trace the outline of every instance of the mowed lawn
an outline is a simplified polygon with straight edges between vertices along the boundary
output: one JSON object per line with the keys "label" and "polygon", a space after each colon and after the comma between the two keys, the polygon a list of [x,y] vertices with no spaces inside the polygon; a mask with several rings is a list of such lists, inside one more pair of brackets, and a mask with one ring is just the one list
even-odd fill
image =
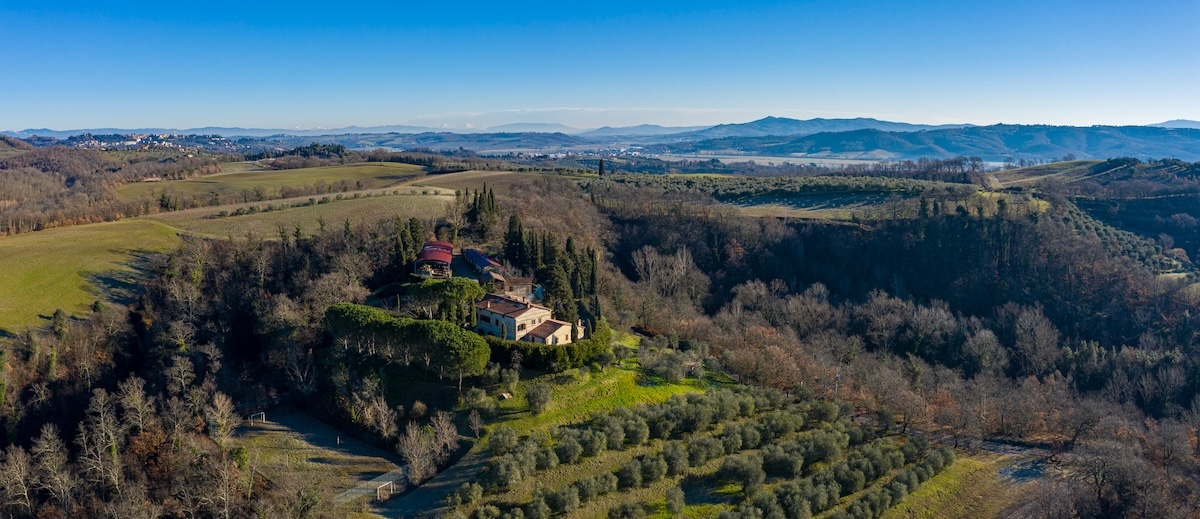
{"label": "mowed lawn", "polygon": [[421,166],[396,163],[359,163],[334,166],[285,170],[270,170],[246,163],[228,163],[222,165],[222,173],[178,181],[142,182],[128,184],[118,189],[119,196],[131,200],[157,196],[167,190],[186,195],[206,194],[215,192],[224,195],[238,194],[245,190],[253,191],[257,187],[265,188],[268,194],[275,196],[281,187],[311,185],[320,180],[329,185],[343,179],[355,189],[373,189],[387,186],[415,178],[426,170]]}
{"label": "mowed lawn", "polygon": [[281,226],[290,234],[298,225],[306,236],[318,232],[322,220],[328,226],[340,229],[347,220],[354,224],[399,216],[403,218],[417,217],[422,219],[443,215],[447,204],[453,202],[453,195],[426,190],[430,194],[421,194],[421,188],[399,188],[399,194],[391,194],[395,191],[377,191],[368,196],[353,198],[353,194],[344,194],[342,200],[337,200],[335,195],[328,196],[329,202],[312,205],[299,205],[271,211],[253,213],[236,216],[219,216],[222,211],[231,212],[239,207],[256,206],[263,208],[276,204],[307,202],[307,198],[195,209],[157,214],[143,219],[156,221],[186,232],[209,237],[228,237],[243,238],[250,234],[268,239],[277,237]]}
{"label": "mowed lawn", "polygon": [[48,322],[41,316],[51,316],[58,307],[72,314],[85,313],[91,303],[99,299],[120,301],[130,296],[137,285],[132,278],[138,260],[147,254],[169,250],[177,246],[181,241],[174,229],[157,222],[142,220],[122,221],[60,228],[0,238],[0,328],[14,334],[27,326],[35,326]]}

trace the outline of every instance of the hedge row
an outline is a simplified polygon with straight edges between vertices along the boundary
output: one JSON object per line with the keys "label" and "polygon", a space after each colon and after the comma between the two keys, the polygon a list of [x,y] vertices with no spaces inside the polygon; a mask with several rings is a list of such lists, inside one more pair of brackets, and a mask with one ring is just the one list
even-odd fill
{"label": "hedge row", "polygon": [[521,354],[523,368],[545,371],[555,371],[585,366],[597,358],[600,354],[610,350],[611,332],[605,321],[601,318],[590,338],[581,340],[565,345],[548,345],[529,342],[507,340],[491,336],[485,337],[491,352],[491,361],[505,365],[509,363],[515,350]]}

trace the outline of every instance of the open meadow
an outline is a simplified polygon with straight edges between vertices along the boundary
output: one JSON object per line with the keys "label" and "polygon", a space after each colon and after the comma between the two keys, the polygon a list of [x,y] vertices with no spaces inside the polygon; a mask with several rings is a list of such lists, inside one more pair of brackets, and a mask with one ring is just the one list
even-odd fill
{"label": "open meadow", "polygon": [[510,194],[514,187],[526,185],[530,182],[543,181],[550,182],[558,178],[572,178],[568,176],[549,173],[502,171],[471,170],[461,172],[431,175],[412,183],[417,186],[428,186],[454,190],[467,190],[480,189],[485,185],[499,194]]}
{"label": "open meadow", "polygon": [[138,261],[147,254],[169,250],[181,242],[175,230],[161,223],[147,220],[128,220],[115,222],[66,227],[0,238],[0,315],[0,329],[14,333],[26,327],[45,324],[45,318],[59,308],[71,313],[85,313],[89,304],[97,300],[127,301],[134,285]]}
{"label": "open meadow", "polygon": [[266,189],[268,193],[277,193],[281,187],[311,185],[319,181],[328,184],[344,180],[350,187],[358,190],[380,188],[416,178],[426,170],[422,167],[408,164],[371,162],[322,167],[279,170],[265,169],[251,163],[225,163],[221,165],[222,173],[178,181],[142,182],[127,184],[118,189],[119,196],[131,200],[157,196],[167,190],[184,195],[193,195],[215,193],[222,195],[231,195],[260,188]]}
{"label": "open meadow", "polygon": [[424,218],[443,215],[447,203],[453,202],[453,193],[429,188],[405,188],[394,190],[379,190],[367,192],[339,194],[315,197],[316,203],[309,204],[310,197],[227,206],[201,208],[158,214],[143,218],[160,222],[184,232],[210,237],[242,237],[253,234],[261,238],[274,238],[281,227],[291,233],[298,225],[307,235],[316,232],[323,220],[326,225],[340,226],[347,220],[353,224],[394,216]]}

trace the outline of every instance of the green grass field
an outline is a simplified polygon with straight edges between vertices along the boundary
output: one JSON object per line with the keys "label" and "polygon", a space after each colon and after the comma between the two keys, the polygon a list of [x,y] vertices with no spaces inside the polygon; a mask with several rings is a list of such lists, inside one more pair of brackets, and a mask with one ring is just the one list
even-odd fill
{"label": "green grass field", "polygon": [[1012,461],[1011,457],[995,455],[961,456],[955,463],[925,483],[898,505],[891,508],[883,515],[883,519],[934,518],[991,518],[1000,517],[1004,510],[1018,500],[1021,493],[1019,484],[1004,480],[998,472]]}
{"label": "green grass field", "polygon": [[352,224],[395,216],[424,218],[443,214],[446,203],[453,201],[453,195],[439,194],[421,194],[421,188],[397,188],[401,194],[397,195],[380,190],[370,193],[377,196],[353,198],[353,194],[343,194],[343,200],[337,200],[335,195],[330,195],[328,203],[304,206],[297,206],[265,212],[258,212],[237,216],[220,217],[221,210],[231,212],[241,207],[256,206],[263,208],[272,205],[307,202],[307,198],[195,209],[157,214],[143,219],[153,220],[183,231],[209,237],[244,237],[251,233],[262,238],[275,238],[281,226],[290,233],[298,224],[306,234],[316,233],[323,218],[326,225],[340,227],[348,219]]}
{"label": "green grass field", "polygon": [[130,277],[136,272],[135,264],[140,257],[148,253],[165,251],[177,246],[180,240],[174,229],[157,222],[142,220],[128,220],[117,222],[74,226],[0,238],[0,314],[0,328],[14,333],[28,326],[35,326],[47,322],[40,316],[50,316],[58,307],[70,313],[82,313],[94,300],[103,299],[121,301],[129,297],[135,283]]}
{"label": "green grass field", "polygon": [[650,379],[640,374],[639,370],[611,367],[602,372],[594,372],[585,376],[579,375],[578,370],[570,370],[561,375],[548,375],[543,379],[552,380],[557,376],[576,377],[572,380],[561,384],[553,384],[554,392],[553,399],[542,414],[534,416],[529,413],[524,391],[528,383],[522,383],[511,399],[500,404],[500,413],[506,415],[506,419],[499,422],[512,428],[520,434],[524,435],[536,430],[545,430],[558,425],[582,423],[598,412],[644,403],[650,404],[665,401],[673,395],[690,392],[704,392],[706,382],[689,379],[679,384]]}
{"label": "green grass field", "polygon": [[222,195],[235,194],[258,187],[264,187],[268,193],[276,194],[280,187],[310,185],[320,180],[328,184],[343,180],[358,189],[370,189],[384,187],[415,178],[425,170],[419,166],[396,163],[359,163],[335,166],[284,170],[269,170],[245,163],[224,163],[222,167],[222,173],[180,181],[142,182],[125,185],[118,189],[118,194],[123,198],[132,200],[156,196],[169,189],[179,194],[194,195],[216,192]]}

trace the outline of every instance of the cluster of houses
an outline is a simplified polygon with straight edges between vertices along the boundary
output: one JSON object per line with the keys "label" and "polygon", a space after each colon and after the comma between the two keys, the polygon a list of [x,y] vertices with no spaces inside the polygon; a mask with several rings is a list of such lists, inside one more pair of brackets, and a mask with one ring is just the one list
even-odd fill
{"label": "cluster of houses", "polygon": [[[550,345],[571,344],[574,329],[580,324],[553,319],[551,308],[535,303],[538,293],[531,279],[502,274],[504,267],[477,249],[464,249],[461,256],[481,285],[492,287],[492,292],[475,304],[476,321],[475,332],[516,341],[524,341]],[[445,279],[454,276],[454,245],[444,241],[430,241],[424,244],[413,264],[413,276],[424,279]]]}

